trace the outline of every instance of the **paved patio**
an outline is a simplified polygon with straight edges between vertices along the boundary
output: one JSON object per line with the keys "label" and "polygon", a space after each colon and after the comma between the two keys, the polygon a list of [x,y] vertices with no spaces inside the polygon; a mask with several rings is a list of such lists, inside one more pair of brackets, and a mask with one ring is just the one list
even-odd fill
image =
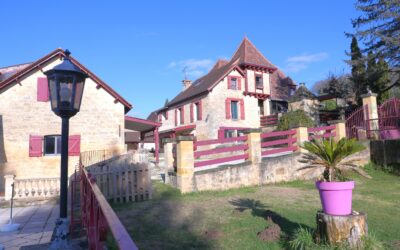
{"label": "paved patio", "polygon": [[[34,205],[36,206],[20,207],[13,208],[13,222],[21,225],[19,230],[17,232],[5,233],[0,232],[0,244],[7,250],[19,249],[24,246],[49,243],[55,226],[55,222],[59,215],[59,205]],[[1,226],[9,222],[10,208],[0,208],[0,226]]]}

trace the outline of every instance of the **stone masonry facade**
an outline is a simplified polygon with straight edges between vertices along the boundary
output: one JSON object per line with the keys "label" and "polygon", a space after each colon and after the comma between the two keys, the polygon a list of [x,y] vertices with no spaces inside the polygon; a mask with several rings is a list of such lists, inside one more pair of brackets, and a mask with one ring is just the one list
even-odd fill
{"label": "stone masonry facade", "polygon": [[[45,102],[37,101],[37,79],[44,76],[43,72],[62,62],[59,58],[55,57],[40,70],[35,70],[0,92],[0,141],[3,146],[0,150],[0,176],[12,174],[19,178],[52,177],[58,177],[60,173],[60,155],[35,157],[29,157],[29,139],[31,135],[41,136],[61,134],[61,119],[52,112],[49,101]],[[122,153],[124,149],[124,124],[125,106],[119,102],[115,102],[115,98],[102,88],[97,88],[98,84],[90,78],[86,79],[80,113],[70,119],[70,135],[80,135],[80,151],[99,150],[110,150]],[[78,161],[79,156],[69,156],[69,175],[71,175]],[[4,189],[4,180],[0,177],[0,190]]]}

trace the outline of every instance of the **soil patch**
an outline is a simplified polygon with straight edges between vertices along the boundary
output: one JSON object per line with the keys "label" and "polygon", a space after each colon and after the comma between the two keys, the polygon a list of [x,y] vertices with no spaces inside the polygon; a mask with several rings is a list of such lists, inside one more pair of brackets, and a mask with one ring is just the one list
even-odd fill
{"label": "soil patch", "polygon": [[273,223],[270,217],[269,219],[270,223],[272,223],[271,225],[265,228],[266,229],[262,231],[257,233],[257,236],[260,240],[270,242],[278,241],[280,239],[281,233],[281,229],[278,224]]}

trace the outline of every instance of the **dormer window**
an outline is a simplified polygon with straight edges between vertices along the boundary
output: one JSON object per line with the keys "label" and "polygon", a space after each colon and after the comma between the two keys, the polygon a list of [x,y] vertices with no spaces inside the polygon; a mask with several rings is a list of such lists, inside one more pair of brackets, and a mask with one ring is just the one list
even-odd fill
{"label": "dormer window", "polygon": [[257,75],[256,73],[255,78],[255,83],[256,89],[263,89],[263,79],[262,75]]}
{"label": "dormer window", "polygon": [[235,76],[228,76],[228,89],[236,90],[240,90],[241,89],[241,85],[240,78]]}

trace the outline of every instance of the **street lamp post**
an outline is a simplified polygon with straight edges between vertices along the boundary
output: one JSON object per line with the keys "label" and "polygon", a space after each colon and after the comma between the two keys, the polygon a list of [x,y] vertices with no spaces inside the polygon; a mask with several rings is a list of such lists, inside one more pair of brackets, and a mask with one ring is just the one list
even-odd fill
{"label": "street lamp post", "polygon": [[68,245],[67,239],[68,233],[67,203],[68,199],[68,147],[69,125],[69,118],[73,116],[79,111],[83,94],[85,79],[88,77],[86,73],[81,70],[70,61],[70,52],[66,49],[64,59],[62,63],[43,73],[47,76],[50,95],[50,100],[52,111],[62,119],[61,148],[61,165],[60,188],[60,217],[57,222],[56,225],[55,237],[51,245],[51,249],[65,249]]}

